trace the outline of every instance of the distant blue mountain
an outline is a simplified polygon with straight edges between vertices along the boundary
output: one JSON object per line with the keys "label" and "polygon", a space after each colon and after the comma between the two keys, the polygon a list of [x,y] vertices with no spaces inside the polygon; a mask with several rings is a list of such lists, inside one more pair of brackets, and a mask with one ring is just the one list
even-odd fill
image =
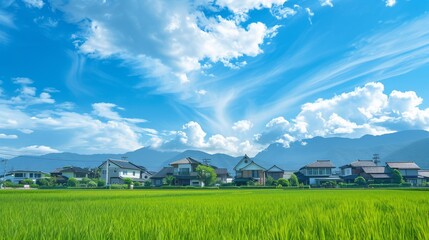
{"label": "distant blue mountain", "polygon": [[[429,138],[429,132],[420,130],[412,130],[377,136],[367,135],[356,139],[340,138],[336,137],[332,138],[327,138],[317,137],[310,139],[303,140],[304,144],[297,142],[292,143],[288,149],[279,144],[272,144],[267,148],[256,155],[255,158],[263,165],[268,167],[274,164],[285,169],[292,169],[296,170],[305,165],[319,159],[327,159],[332,160],[334,164],[338,167],[359,159],[371,159],[374,153],[380,154],[382,161],[391,160],[390,154],[418,141]],[[410,158],[409,161],[415,161],[419,164],[425,165],[425,162],[417,162],[423,160]]]}
{"label": "distant blue mountain", "polygon": [[[358,159],[371,159],[374,153],[380,154],[382,161],[414,161],[423,168],[429,168],[429,132],[418,130],[412,130],[378,136],[367,135],[357,139],[339,138],[326,138],[318,137],[292,143],[288,149],[279,144],[271,144],[253,158],[263,167],[268,168],[275,164],[286,170],[296,170],[305,165],[319,159],[329,159],[338,167]],[[27,170],[32,169],[50,172],[57,168],[65,166],[97,167],[108,158],[120,159],[125,157],[136,164],[144,166],[152,171],[158,171],[171,162],[186,157],[192,157],[198,160],[210,159],[210,164],[226,168],[232,173],[233,168],[242,157],[234,157],[224,154],[209,154],[201,151],[189,150],[182,152],[164,152],[149,148],[142,148],[135,151],[122,154],[102,154],[84,155],[72,153],[57,153],[40,156],[21,156],[9,160],[8,168]]]}

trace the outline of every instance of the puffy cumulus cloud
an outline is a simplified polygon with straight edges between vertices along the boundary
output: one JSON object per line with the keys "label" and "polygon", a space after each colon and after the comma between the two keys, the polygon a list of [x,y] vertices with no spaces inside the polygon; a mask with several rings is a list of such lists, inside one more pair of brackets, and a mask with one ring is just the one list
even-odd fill
{"label": "puffy cumulus cloud", "polygon": [[250,130],[253,126],[253,123],[251,121],[247,120],[242,120],[235,122],[232,127],[233,130],[235,131],[242,132],[246,132]]}
{"label": "puffy cumulus cloud", "polygon": [[43,91],[39,94],[37,94],[37,89],[31,85],[35,82],[28,78],[22,77],[12,78],[13,83],[21,86],[15,91],[19,94],[8,100],[0,100],[1,102],[9,104],[20,105],[23,107],[39,104],[51,104],[56,103],[49,92]]}
{"label": "puffy cumulus cloud", "polygon": [[221,134],[215,134],[211,136],[207,136],[207,135],[198,122],[192,121],[183,125],[181,131],[173,131],[165,132],[163,135],[159,135],[153,138],[154,145],[151,146],[163,150],[174,150],[181,151],[189,149],[196,149],[210,153],[224,153],[236,156],[241,155],[246,153],[254,156],[258,151],[262,150],[262,146],[255,144],[248,140],[239,139],[237,136],[225,136]]}
{"label": "puffy cumulus cloud", "polygon": [[287,146],[290,142],[318,136],[329,137],[335,136],[352,137],[360,137],[366,134],[378,135],[401,130],[412,129],[422,129],[429,130],[429,108],[421,109],[420,106],[423,102],[422,98],[418,97],[416,93],[412,91],[403,92],[395,90],[388,94],[384,93],[384,84],[371,82],[362,87],[357,87],[353,91],[341,94],[329,99],[319,99],[311,103],[307,103],[302,106],[299,114],[290,122],[282,117],[276,118],[270,121],[263,132],[255,136],[255,140],[262,144],[266,144],[274,142],[279,142]]}
{"label": "puffy cumulus cloud", "polygon": [[[122,59],[146,76],[158,78],[157,84],[164,91],[178,91],[177,82],[184,84],[192,82],[191,75],[204,66],[210,66],[206,63],[220,63],[230,67],[240,67],[244,61],[238,59],[245,56],[253,57],[263,53],[261,47],[265,39],[275,36],[275,28],[270,28],[260,22],[252,22],[244,26],[231,18],[218,15],[207,17],[201,9],[210,10],[212,5],[206,1],[197,2],[177,1],[136,2],[132,1],[89,1],[79,0],[71,2],[61,0],[53,2],[53,7],[64,12],[68,21],[82,25],[83,31],[75,34],[73,40],[81,52],[97,58],[113,57]],[[277,2],[267,1],[260,6],[270,6]]]}
{"label": "puffy cumulus cloud", "polygon": [[43,8],[44,4],[45,4],[43,0],[23,0],[23,1],[26,5],[28,7],[36,8],[40,9]]}
{"label": "puffy cumulus cloud", "polygon": [[394,7],[392,6],[396,5],[396,0],[386,0],[385,4],[386,4],[387,7]]}
{"label": "puffy cumulus cloud", "polygon": [[332,0],[320,0],[320,3],[322,7],[326,6],[333,7],[334,6]]}
{"label": "puffy cumulus cloud", "polygon": [[16,139],[19,137],[16,135],[9,135],[1,133],[0,134],[0,139]]}
{"label": "puffy cumulus cloud", "polygon": [[250,0],[244,1],[224,0],[216,0],[216,4],[221,7],[223,8],[227,8],[233,12],[237,14],[243,14],[248,12],[251,10],[257,10],[265,8],[271,8],[275,6],[281,6],[288,0]]}
{"label": "puffy cumulus cloud", "polygon": [[281,6],[275,6],[270,9],[271,14],[279,20],[287,18],[295,15],[298,12],[294,9],[289,7]]}

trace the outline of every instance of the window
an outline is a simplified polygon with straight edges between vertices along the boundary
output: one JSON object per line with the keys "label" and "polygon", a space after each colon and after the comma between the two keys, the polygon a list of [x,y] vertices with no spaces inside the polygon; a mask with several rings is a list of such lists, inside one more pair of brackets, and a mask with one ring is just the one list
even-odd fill
{"label": "window", "polygon": [[34,174],[33,173],[29,173],[29,178],[33,178],[34,176]]}
{"label": "window", "polygon": [[106,175],[104,174],[106,174],[106,170],[102,170],[102,174]]}
{"label": "window", "polygon": [[127,170],[123,170],[123,175],[127,175],[128,174]]}
{"label": "window", "polygon": [[257,170],[252,170],[252,177],[255,178],[259,178],[259,171]]}
{"label": "window", "polygon": [[24,173],[16,173],[13,175],[17,178],[23,178],[24,177]]}
{"label": "window", "polygon": [[135,176],[135,171],[133,171],[133,176]]}
{"label": "window", "polygon": [[34,177],[37,178],[41,178],[41,174],[36,174],[38,173],[34,174]]}

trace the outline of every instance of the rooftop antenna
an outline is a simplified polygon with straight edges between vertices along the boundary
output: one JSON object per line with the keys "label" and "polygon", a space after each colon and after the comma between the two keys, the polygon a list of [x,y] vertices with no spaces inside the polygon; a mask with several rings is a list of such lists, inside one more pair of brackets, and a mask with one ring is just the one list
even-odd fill
{"label": "rooftop antenna", "polygon": [[377,167],[380,162],[380,155],[376,153],[374,154],[373,155],[373,161],[376,165]]}

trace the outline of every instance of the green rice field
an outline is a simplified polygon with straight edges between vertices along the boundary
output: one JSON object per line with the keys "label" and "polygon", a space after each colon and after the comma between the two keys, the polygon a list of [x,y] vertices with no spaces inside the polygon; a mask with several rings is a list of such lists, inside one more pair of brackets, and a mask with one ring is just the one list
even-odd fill
{"label": "green rice field", "polygon": [[0,190],[0,239],[429,239],[429,191],[397,190],[290,190],[276,189],[248,190],[238,190]]}

